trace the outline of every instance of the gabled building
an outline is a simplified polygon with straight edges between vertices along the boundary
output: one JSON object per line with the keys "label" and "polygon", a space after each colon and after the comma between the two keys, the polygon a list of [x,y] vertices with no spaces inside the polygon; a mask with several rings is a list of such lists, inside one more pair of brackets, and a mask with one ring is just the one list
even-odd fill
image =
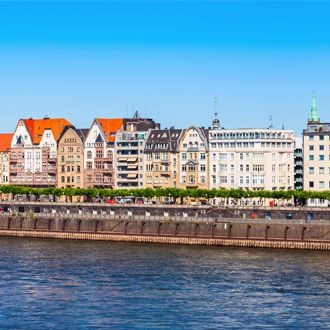
{"label": "gabled building", "polygon": [[209,153],[208,130],[194,126],[192,126],[185,130],[179,142],[178,151],[178,182],[177,187],[183,189],[195,189],[193,188],[205,189],[209,189],[208,171]]}
{"label": "gabled building", "polygon": [[66,126],[58,142],[58,155],[57,160],[58,168],[57,183],[57,187],[62,188],[84,188],[84,143],[87,135],[90,129],[77,129],[74,127]]}
{"label": "gabled building", "polygon": [[11,141],[10,172],[10,183],[16,185],[24,185],[34,187],[55,187],[57,183],[57,142],[65,126],[72,126],[70,122],[62,118],[54,119],[46,118],[34,120],[33,118],[19,120]]}
{"label": "gabled building", "polygon": [[114,144],[116,134],[123,126],[123,119],[107,119],[95,118],[85,140],[84,158],[84,185],[86,188],[91,187],[97,188],[114,189],[114,168],[113,164]]}
{"label": "gabled building", "polygon": [[8,185],[10,182],[9,169],[10,149],[10,144],[13,134],[0,134],[0,185]]}
{"label": "gabled building", "polygon": [[179,142],[184,132],[182,129],[177,129],[172,128],[163,130],[157,129],[151,129],[145,144],[144,155],[145,153],[145,188],[154,188],[152,189],[160,188],[177,187],[177,183],[179,179],[178,172],[179,165],[178,158],[178,152]]}

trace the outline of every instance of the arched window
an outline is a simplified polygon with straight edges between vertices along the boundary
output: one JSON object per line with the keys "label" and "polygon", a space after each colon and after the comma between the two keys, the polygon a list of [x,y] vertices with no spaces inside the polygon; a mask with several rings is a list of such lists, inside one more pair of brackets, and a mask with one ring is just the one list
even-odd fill
{"label": "arched window", "polygon": [[193,176],[189,176],[189,183],[195,183],[195,177]]}
{"label": "arched window", "polygon": [[207,177],[203,176],[201,178],[201,183],[206,183],[206,178]]}
{"label": "arched window", "polygon": [[111,150],[108,150],[107,153],[107,158],[112,158],[113,156],[113,154]]}
{"label": "arched window", "polygon": [[186,176],[182,176],[182,183],[185,183],[186,181]]}
{"label": "arched window", "polygon": [[8,161],[8,156],[6,155],[4,155],[4,161]]}
{"label": "arched window", "polygon": [[91,151],[87,151],[87,159],[92,159],[92,152]]}

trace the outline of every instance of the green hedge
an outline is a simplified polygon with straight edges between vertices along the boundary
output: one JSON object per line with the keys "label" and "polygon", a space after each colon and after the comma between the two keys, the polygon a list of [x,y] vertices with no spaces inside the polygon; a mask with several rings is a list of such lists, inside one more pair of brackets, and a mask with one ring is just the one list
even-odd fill
{"label": "green hedge", "polygon": [[129,190],[123,189],[114,190],[90,188],[67,188],[63,189],[57,188],[46,188],[42,189],[36,188],[22,187],[10,185],[0,186],[0,192],[6,194],[10,193],[14,195],[33,195],[37,197],[41,195],[46,195],[59,196],[63,195],[68,196],[86,196],[90,198],[97,197],[125,197],[129,196],[151,198],[155,196],[160,197],[183,198],[187,197],[196,198],[205,198],[207,199],[216,197],[240,199],[245,198],[266,198],[276,200],[288,200],[293,197],[300,200],[309,198],[330,200],[330,191],[317,192],[289,190],[287,191],[253,191],[237,189],[228,190],[220,189],[219,190],[215,189],[210,190],[202,189],[189,189],[185,190],[176,188],[158,188],[154,190],[150,188],[142,189],[133,189]]}

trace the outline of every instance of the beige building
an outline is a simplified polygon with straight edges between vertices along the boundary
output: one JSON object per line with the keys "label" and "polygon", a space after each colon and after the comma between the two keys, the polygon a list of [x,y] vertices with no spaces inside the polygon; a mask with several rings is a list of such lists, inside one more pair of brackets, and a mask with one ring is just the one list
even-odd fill
{"label": "beige building", "polygon": [[58,188],[84,188],[84,142],[88,133],[89,129],[77,129],[73,127],[67,126],[63,131],[58,143],[58,151],[57,162],[58,166],[57,185]]}
{"label": "beige building", "polygon": [[209,155],[208,134],[208,129],[200,128],[191,125],[182,135],[178,148],[178,182],[177,187],[183,189],[195,189],[193,188],[205,189],[209,189],[208,170],[208,159]]}
{"label": "beige building", "polygon": [[145,156],[145,188],[150,188],[154,189],[159,188],[168,188],[177,187],[177,183],[179,179],[178,174],[179,163],[178,160],[178,148],[180,139],[184,131],[181,129],[167,129],[163,130],[155,129],[150,131],[144,150]]}
{"label": "beige building", "polygon": [[10,145],[13,134],[0,134],[0,185],[8,185],[10,182],[9,178],[10,176],[9,172],[10,156]]}
{"label": "beige building", "polygon": [[284,190],[293,189],[294,185],[294,151],[293,130],[276,129],[271,126],[267,129],[213,129],[209,131],[210,159],[210,189],[235,189],[258,190]]}

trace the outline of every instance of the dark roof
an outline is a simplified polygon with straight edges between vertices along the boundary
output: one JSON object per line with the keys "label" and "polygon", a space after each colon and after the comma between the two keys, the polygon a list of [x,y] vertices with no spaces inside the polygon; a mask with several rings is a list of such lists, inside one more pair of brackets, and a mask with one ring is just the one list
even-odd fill
{"label": "dark roof", "polygon": [[[158,129],[154,129],[150,131],[148,138],[145,145],[145,152],[152,152],[156,151],[169,152],[174,152],[178,149],[179,140],[181,137],[184,131],[183,129],[166,129],[162,130]],[[167,144],[167,148],[157,148],[157,144]]]}
{"label": "dark roof", "polygon": [[79,137],[81,140],[83,144],[85,140],[89,131],[89,129],[80,129],[72,128],[76,133]]}

